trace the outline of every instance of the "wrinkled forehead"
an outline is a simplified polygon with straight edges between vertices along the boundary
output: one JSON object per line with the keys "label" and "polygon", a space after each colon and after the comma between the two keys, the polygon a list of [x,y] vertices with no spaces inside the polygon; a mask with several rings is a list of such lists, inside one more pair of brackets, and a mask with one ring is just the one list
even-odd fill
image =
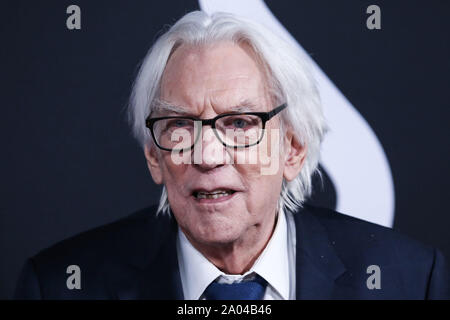
{"label": "wrinkled forehead", "polygon": [[182,45],[173,52],[167,64],[162,77],[159,100],[171,105],[187,107],[199,112],[206,106],[213,106],[222,112],[240,108],[246,111],[266,111],[269,107],[268,99],[270,98],[264,67],[250,48],[244,44],[235,44],[231,42],[225,42],[206,46]]}
{"label": "wrinkled forehead", "polygon": [[[173,115],[176,116],[190,116],[194,115],[191,107],[184,105],[177,105],[171,102],[160,99],[155,99],[152,106],[152,115],[155,116]],[[262,108],[261,105],[258,104],[249,99],[239,100],[237,103],[227,105],[225,112],[230,113],[261,112]]]}

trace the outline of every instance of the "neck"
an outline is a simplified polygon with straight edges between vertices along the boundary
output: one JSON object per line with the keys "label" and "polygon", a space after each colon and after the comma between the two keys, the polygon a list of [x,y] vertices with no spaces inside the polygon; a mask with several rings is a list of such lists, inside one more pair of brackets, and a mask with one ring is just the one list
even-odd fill
{"label": "neck", "polygon": [[207,245],[197,242],[186,234],[186,236],[193,246],[221,271],[227,274],[243,274],[248,271],[249,271],[266,247],[272,236],[276,226],[276,216],[270,223],[265,225],[259,224],[252,226],[245,234],[244,239],[238,239],[230,243]]}

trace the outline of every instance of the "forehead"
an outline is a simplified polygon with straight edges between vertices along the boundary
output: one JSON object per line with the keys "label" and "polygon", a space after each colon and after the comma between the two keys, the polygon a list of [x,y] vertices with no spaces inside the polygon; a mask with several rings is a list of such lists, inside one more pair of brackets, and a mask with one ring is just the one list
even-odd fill
{"label": "forehead", "polygon": [[219,109],[236,104],[243,100],[250,101],[263,107],[267,94],[267,87],[263,68],[253,52],[247,45],[224,42],[211,45],[198,47],[184,45],[175,50],[168,62],[161,81],[161,98],[176,105],[182,105],[199,111],[209,105]]}

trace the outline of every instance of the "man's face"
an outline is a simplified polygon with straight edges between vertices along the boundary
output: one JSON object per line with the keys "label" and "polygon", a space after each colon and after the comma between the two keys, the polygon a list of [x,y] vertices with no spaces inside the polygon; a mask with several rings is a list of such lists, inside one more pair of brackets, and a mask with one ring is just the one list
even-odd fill
{"label": "man's face", "polygon": [[[258,153],[258,146],[234,150],[223,146],[207,125],[198,142],[202,144],[202,163],[176,164],[173,160],[171,152],[146,147],[146,155],[150,171],[156,183],[163,183],[167,189],[170,206],[179,225],[186,235],[197,243],[216,246],[247,240],[246,237],[257,237],[260,231],[272,229],[283,178],[285,157],[279,152],[275,155],[278,164],[276,170],[270,174],[261,175],[261,164],[259,159],[251,164],[242,163],[244,158],[249,157],[249,153]],[[227,112],[245,102],[245,106],[253,105],[252,111],[265,112],[272,110],[274,106],[266,86],[266,81],[261,67],[255,59],[251,50],[245,46],[224,42],[212,46],[204,47],[180,46],[172,55],[165,69],[161,84],[160,99],[172,105],[180,107],[189,115],[203,119],[208,119]],[[280,128],[280,117],[276,116],[266,123],[265,139],[271,139],[271,130]],[[195,197],[200,192],[212,193],[219,191],[225,192],[214,197]],[[164,115],[179,115],[165,111]]]}

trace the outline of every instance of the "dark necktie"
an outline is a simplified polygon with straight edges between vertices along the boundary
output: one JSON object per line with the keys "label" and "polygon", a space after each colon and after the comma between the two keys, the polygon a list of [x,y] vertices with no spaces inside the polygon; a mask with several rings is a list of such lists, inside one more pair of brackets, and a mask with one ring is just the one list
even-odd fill
{"label": "dark necktie", "polygon": [[256,275],[254,279],[230,284],[223,283],[219,283],[216,281],[212,282],[206,289],[204,292],[205,298],[208,300],[260,300],[263,298],[267,284],[267,283],[263,278],[258,275]]}

